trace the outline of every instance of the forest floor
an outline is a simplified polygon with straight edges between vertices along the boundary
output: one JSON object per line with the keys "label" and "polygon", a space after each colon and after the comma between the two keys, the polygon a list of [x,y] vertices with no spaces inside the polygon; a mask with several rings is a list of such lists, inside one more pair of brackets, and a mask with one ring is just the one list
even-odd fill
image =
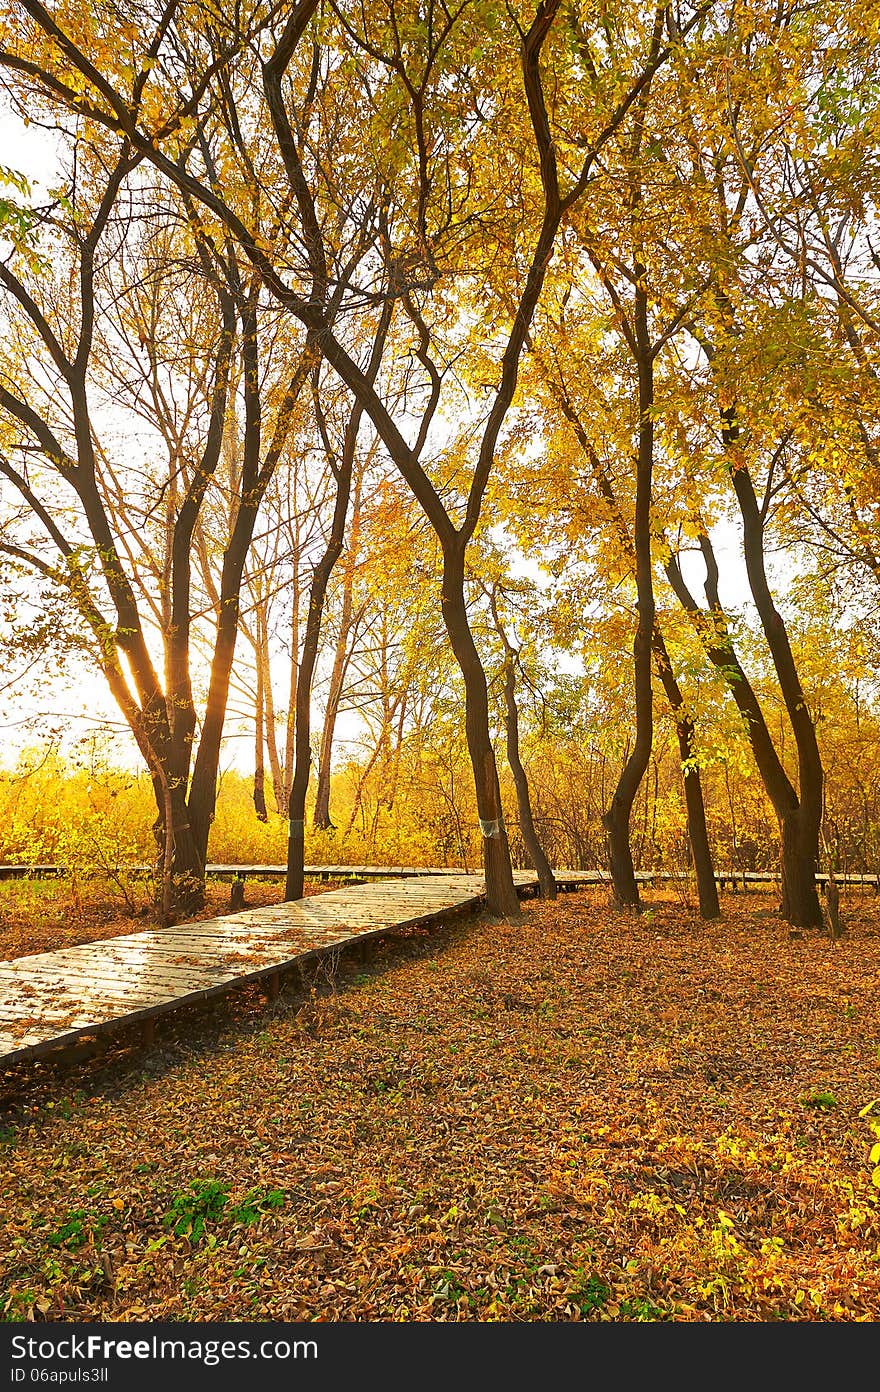
{"label": "forest floor", "polygon": [[871,1184],[871,1130],[861,1111],[880,1093],[877,980],[880,967],[880,900],[854,894],[844,900],[847,937],[790,936],[767,895],[725,896],[723,922],[704,926],[685,903],[656,891],[641,918],[614,911],[604,893],[584,891],[548,904],[530,900],[516,924],[477,918],[383,942],[368,962],[322,973],[305,993],[290,986],[269,1006],[254,988],[163,1020],[155,1048],[124,1040],[90,1062],[25,1065],[0,1075],[0,1308],[10,1320],[859,1320],[880,1318],[880,1192]]}

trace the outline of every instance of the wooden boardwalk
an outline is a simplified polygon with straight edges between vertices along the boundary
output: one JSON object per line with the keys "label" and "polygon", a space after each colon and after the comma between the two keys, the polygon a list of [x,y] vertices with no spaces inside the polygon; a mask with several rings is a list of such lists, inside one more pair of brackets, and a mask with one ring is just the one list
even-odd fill
{"label": "wooden boardwalk", "polygon": [[[0,1068],[72,1045],[84,1036],[97,1036],[141,1021],[147,1028],[156,1017],[181,1006],[224,993],[238,985],[266,978],[270,993],[276,990],[280,974],[313,958],[397,931],[479,908],[485,896],[482,875],[433,868],[357,866],[315,866],[306,870],[324,878],[350,877],[361,882],[293,903],[278,904],[169,928],[145,931],[0,963]],[[555,871],[560,890],[609,883],[605,871]],[[719,882],[732,888],[774,883],[777,877],[765,872],[720,871]],[[285,866],[217,865],[208,870],[227,876],[251,877],[284,874]],[[666,882],[687,877],[671,872],[637,872],[641,883]],[[64,873],[60,866],[0,867],[2,872]],[[877,875],[838,875],[840,883],[877,885]],[[532,872],[515,872],[521,894],[535,887],[536,878]]]}
{"label": "wooden boardwalk", "polygon": [[[229,991],[233,986],[266,978],[271,993],[277,989],[279,974],[312,959],[385,934],[479,908],[485,898],[482,875],[437,874],[351,886],[295,902],[273,905],[168,928],[145,931],[0,963],[0,1068],[72,1045],[84,1036],[100,1035],[141,1021],[146,1025],[164,1012]],[[522,893],[535,885],[535,875],[519,872],[516,878]]]}
{"label": "wooden boardwalk", "polygon": [[[364,881],[459,876],[471,873],[460,868],[444,867],[339,864],[335,865],[305,865],[304,872],[306,879]],[[281,864],[241,864],[211,863],[206,866],[207,877],[224,879],[241,878],[283,879],[286,875],[286,866]],[[716,871],[715,878],[721,888],[774,886],[780,883],[780,870],[746,871],[728,868]],[[0,880],[31,878],[35,879],[63,877],[69,872],[63,864],[0,864]],[[611,884],[608,870],[578,870],[558,869],[554,871],[559,888]],[[694,879],[691,871],[638,870],[635,876],[640,884],[660,884]],[[880,874],[873,872],[835,872],[835,879],[840,886],[880,888]],[[114,867],[117,873],[146,877],[154,874],[154,867],[143,865]],[[817,885],[824,888],[829,878],[828,872],[822,871],[816,874]]]}

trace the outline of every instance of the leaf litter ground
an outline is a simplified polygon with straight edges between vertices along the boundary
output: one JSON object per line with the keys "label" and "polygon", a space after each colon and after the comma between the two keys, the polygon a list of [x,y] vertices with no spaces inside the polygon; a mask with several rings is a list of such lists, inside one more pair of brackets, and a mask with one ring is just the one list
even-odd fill
{"label": "leaf litter ground", "polygon": [[727,896],[723,923],[705,927],[687,906],[658,892],[641,918],[615,912],[600,893],[585,891],[551,903],[527,902],[521,923],[473,919],[379,944],[363,964],[328,961],[305,991],[288,988],[269,1006],[254,988],[163,1022],[157,1048],[121,1044],[99,1059],[22,1067],[0,1077],[0,1306],[7,1319],[161,1320],[862,1320],[880,1317],[880,1223],[868,1156],[873,1137],[860,1112],[880,1092],[876,982],[880,963],[880,914],[874,900],[853,896],[846,905],[849,934],[837,944],[820,935],[792,939],[765,895]]}

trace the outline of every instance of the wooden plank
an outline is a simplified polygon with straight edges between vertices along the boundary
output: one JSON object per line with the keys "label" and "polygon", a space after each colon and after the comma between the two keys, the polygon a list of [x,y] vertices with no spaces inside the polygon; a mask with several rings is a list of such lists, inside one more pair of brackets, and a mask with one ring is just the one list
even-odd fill
{"label": "wooden plank", "polygon": [[94,992],[103,989],[124,992],[141,988],[166,987],[180,989],[189,985],[209,985],[220,977],[231,977],[242,974],[245,969],[258,969],[266,965],[278,964],[318,946],[331,946],[351,939],[351,934],[326,932],[298,942],[285,942],[256,946],[249,950],[224,950],[220,943],[210,953],[194,954],[179,953],[172,957],[146,961],[133,970],[125,959],[109,957],[98,960],[84,961],[76,967],[45,964],[28,969],[25,964],[15,972],[0,968],[0,988],[7,992],[14,985],[38,984],[45,989],[88,988]]}
{"label": "wooden plank", "polygon": [[[471,873],[448,867],[341,865],[306,865],[304,871],[306,878],[353,878],[383,880],[417,878],[421,879]],[[277,879],[286,876],[286,866],[278,864],[235,864],[211,863],[206,870],[208,876]],[[0,879],[57,877],[66,875],[67,867],[57,864],[0,864]],[[748,871],[725,869],[716,871],[717,882],[774,883],[780,880],[780,871]],[[562,868],[553,872],[559,884],[610,884],[610,876],[603,870],[570,870]],[[878,885],[880,877],[877,872],[841,872],[834,875],[838,883]],[[670,880],[690,878],[690,872],[640,871],[636,875],[647,881],[665,882]],[[154,874],[154,867],[147,865],[114,866],[115,872],[138,876],[148,876]],[[819,882],[828,879],[828,871],[819,871],[816,877]]]}
{"label": "wooden plank", "polygon": [[[219,959],[203,968],[195,967],[189,970],[183,964],[177,971],[158,969],[143,972],[135,976],[106,969],[88,971],[53,973],[47,969],[36,970],[32,975],[18,977],[6,976],[0,977],[0,988],[6,996],[12,995],[14,984],[21,995],[24,984],[30,983],[45,992],[54,989],[89,991],[91,995],[102,991],[129,994],[138,990],[181,989],[189,985],[211,984],[226,967],[225,975],[235,975],[242,962]],[[268,954],[261,960],[270,961],[278,960],[278,954]]]}
{"label": "wooden plank", "polygon": [[[350,866],[318,868],[330,874],[365,877],[399,875],[376,884],[360,884],[292,903],[268,906],[165,929],[150,930],[0,963],[0,1065],[36,1056],[80,1038],[139,1022],[149,1022],[166,1011],[222,994],[237,984],[265,980],[271,993],[281,971],[319,958],[335,948],[343,948],[476,907],[485,894],[482,875],[446,869]],[[557,871],[559,885],[608,884],[608,877],[601,871]],[[774,873],[738,871],[719,874],[718,879],[741,885],[774,883]],[[688,878],[680,873],[642,871],[638,876],[643,883]],[[878,884],[877,874],[838,876],[840,883]],[[516,872],[515,881],[522,891],[537,884],[533,872]],[[216,867],[244,873],[282,872],[283,867]],[[14,867],[17,874],[58,871],[61,867]]]}
{"label": "wooden plank", "polygon": [[[0,1062],[32,1056],[81,1036],[149,1018],[177,1006],[218,994],[238,983],[263,979],[277,981],[278,973],[333,950],[478,905],[483,894],[481,876],[444,872],[410,881],[350,887],[291,903],[275,905],[166,929],[150,930],[0,963]],[[521,873],[517,878],[526,885],[535,877]]]}

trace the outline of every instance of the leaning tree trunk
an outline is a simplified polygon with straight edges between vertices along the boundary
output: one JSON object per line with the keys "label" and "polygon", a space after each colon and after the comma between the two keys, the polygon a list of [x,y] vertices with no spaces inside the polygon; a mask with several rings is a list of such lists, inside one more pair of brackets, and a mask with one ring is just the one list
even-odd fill
{"label": "leaning tree trunk", "polygon": [[520,755],[518,710],[516,700],[515,655],[508,650],[505,663],[504,684],[506,719],[506,753],[516,791],[520,828],[527,854],[538,877],[540,898],[555,899],[557,895],[557,887],[553,872],[535,827],[528,780]]}
{"label": "leaning tree trunk", "polygon": [[[794,927],[823,928],[823,917],[816,885],[823,798],[823,769],[813,720],[808,709],[783,618],[775,606],[767,579],[764,558],[764,522],[748,469],[741,464],[731,466],[731,478],[743,521],[744,549],[748,579],[782,693],[797,748],[799,783],[797,809],[781,819],[783,884],[782,914]],[[733,407],[724,413],[724,441],[729,447],[737,443],[739,432]]]}
{"label": "leaning tree trunk", "polygon": [[513,876],[508,840],[504,824],[497,767],[490,733],[488,692],[485,674],[469,624],[464,592],[464,545],[446,538],[443,547],[442,614],[452,649],[461,670],[465,688],[465,722],[467,743],[474,776],[476,800],[482,836],[487,908],[500,917],[516,918],[522,912]]}
{"label": "leaning tree trunk", "polygon": [[708,835],[701,777],[694,750],[695,725],[687,714],[684,698],[674,674],[662,634],[655,623],[653,642],[659,675],[674,717],[680,754],[687,815],[688,833],[692,858],[696,875],[701,917],[711,920],[720,917],[720,907],[712,855]]}
{"label": "leaning tree trunk", "polygon": [[[296,652],[292,652],[291,682],[296,681],[294,724],[293,770],[288,805],[289,829],[285,898],[289,901],[303,898],[305,807],[311,760],[310,737],[310,702],[326,593],[332,571],[342,551],[351,493],[355,453],[363,412],[363,403],[356,397],[346,425],[341,456],[335,461],[319,406],[316,391],[315,404],[319,427],[336,483],[336,493],[330,532],[324,553],[314,570],[310,589],[300,669],[295,673]],[[393,310],[393,301],[389,300],[383,308],[377,327],[365,380],[371,388],[377,377]]]}
{"label": "leaning tree trunk", "polygon": [[320,743],[313,822],[314,827],[326,830],[335,829],[330,814],[330,800],[332,755],[335,730],[349,658],[348,641],[351,629],[351,607],[350,602],[343,609],[340,632],[336,646]]}
{"label": "leaning tree trunk", "polygon": [[654,626],[654,605],[650,527],[654,430],[651,412],[653,405],[653,359],[648,335],[647,298],[641,283],[645,268],[637,267],[637,285],[634,296],[638,378],[639,433],[636,466],[636,494],[633,537],[634,541],[638,620],[633,649],[636,726],[635,741],[603,820],[608,840],[609,865],[615,900],[622,907],[641,908],[631,849],[630,822],[633,803],[649,762],[653,740],[652,641]]}
{"label": "leaning tree trunk", "polygon": [[309,593],[308,609],[296,691],[293,775],[291,782],[288,807],[289,827],[285,900],[297,900],[303,898],[304,882],[304,854],[305,808],[311,762],[311,691],[318,651],[325,596],[331,573],[342,548],[349,495],[350,476],[341,471],[337,481],[337,491],[330,537],[323,555],[315,568]]}
{"label": "leaning tree trunk", "polygon": [[327,830],[335,828],[330,813],[331,764],[335,728],[350,656],[349,640],[361,617],[353,615],[353,596],[355,571],[359,548],[361,505],[363,471],[359,471],[354,491],[349,542],[343,570],[340,623],[329,687],[319,753],[313,826]]}
{"label": "leaning tree trunk", "polygon": [[641,614],[634,644],[635,701],[636,707],[636,736],[632,751],[623,768],[609,806],[602,820],[607,836],[607,845],[614,897],[619,906],[640,909],[641,903],[632,856],[630,826],[632,807],[649,762],[653,738],[653,726],[650,633],[644,633]]}
{"label": "leaning tree trunk", "polygon": [[704,612],[689,590],[675,556],[667,561],[666,573],[674,592],[690,617],[709,659],[723,678],[740,712],[758,770],[780,827],[781,867],[783,890],[780,913],[788,919],[793,911],[801,915],[810,911],[811,902],[810,881],[815,895],[816,850],[810,850],[811,822],[815,826],[816,848],[821,810],[821,778],[818,803],[814,794],[806,803],[807,813],[802,831],[801,801],[778,756],[757,696],[739,659],[719,597],[717,560],[709,536],[703,532],[698,539],[706,566],[705,592],[709,612]]}
{"label": "leaning tree trunk", "polygon": [[258,650],[256,664],[254,776],[253,789],[253,799],[256,816],[259,821],[265,823],[268,819],[265,788],[264,738],[264,714],[265,706],[262,662]]}

